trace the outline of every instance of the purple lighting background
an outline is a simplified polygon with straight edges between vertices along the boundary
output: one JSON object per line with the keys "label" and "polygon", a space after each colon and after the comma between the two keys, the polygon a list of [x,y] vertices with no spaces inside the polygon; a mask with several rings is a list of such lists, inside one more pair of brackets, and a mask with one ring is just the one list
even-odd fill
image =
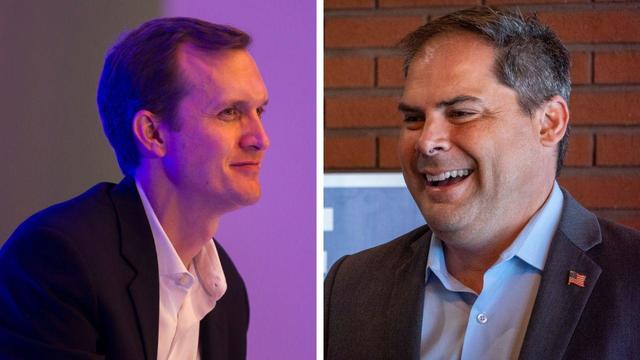
{"label": "purple lighting background", "polygon": [[315,134],[316,124],[315,91],[315,6],[315,1],[303,0],[263,1],[259,0],[213,1],[202,0],[190,1],[166,0],[164,15],[197,17],[208,21],[235,26],[249,33],[254,40],[249,50],[255,58],[269,91],[270,101],[263,121],[272,142],[266,154],[261,176],[263,195],[258,204],[227,215],[222,220],[216,237],[230,254],[247,284],[251,308],[248,350],[248,359],[315,359],[315,218]]}

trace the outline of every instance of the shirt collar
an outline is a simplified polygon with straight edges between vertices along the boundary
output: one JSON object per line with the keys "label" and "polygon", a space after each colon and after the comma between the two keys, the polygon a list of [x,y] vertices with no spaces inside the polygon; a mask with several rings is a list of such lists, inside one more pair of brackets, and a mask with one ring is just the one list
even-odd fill
{"label": "shirt collar", "polygon": [[217,301],[226,292],[227,286],[225,275],[221,264],[215,243],[211,240],[206,243],[198,254],[194,257],[193,264],[198,277],[206,293]]}
{"label": "shirt collar", "polygon": [[188,270],[181,260],[158,219],[139,181],[136,178],[135,182],[152,232],[155,244],[158,261],[158,268],[160,276],[188,273]]}
{"label": "shirt collar", "polygon": [[435,234],[432,234],[428,253],[426,277],[425,282],[429,282],[429,273],[432,272],[440,281],[444,287],[450,291],[463,292],[468,292],[473,293],[473,291],[448,273],[444,256],[443,246],[441,240],[436,237]]}
{"label": "shirt collar", "polygon": [[190,269],[196,272],[193,274],[188,270],[180,258],[158,219],[142,187],[137,179],[135,179],[136,186],[138,191],[151,229],[155,244],[158,263],[158,271],[160,276],[168,276],[172,277],[178,274],[188,273],[191,275],[196,275],[208,295],[217,300],[224,294],[227,288],[226,280],[214,241],[207,241],[202,248],[194,258]]}
{"label": "shirt collar", "polygon": [[[501,255],[497,263],[507,261],[515,256],[539,270],[543,271],[551,242],[560,220],[563,202],[563,195],[558,185],[555,181],[552,190],[542,207],[536,212],[513,242]],[[427,263],[427,280],[429,271],[435,273],[446,288],[453,289],[467,288],[450,276],[446,268],[442,243],[433,233],[429,248]]]}
{"label": "shirt collar", "polygon": [[515,256],[521,259],[530,265],[541,271],[543,270],[551,243],[559,223],[562,211],[563,201],[563,195],[557,182],[555,182],[550,194],[544,204],[533,216],[509,248],[504,251],[498,262],[505,261]]}

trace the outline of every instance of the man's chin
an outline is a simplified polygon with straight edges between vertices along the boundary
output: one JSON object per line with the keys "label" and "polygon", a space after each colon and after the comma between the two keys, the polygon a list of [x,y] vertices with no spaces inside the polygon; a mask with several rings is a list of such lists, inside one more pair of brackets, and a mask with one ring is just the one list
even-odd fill
{"label": "man's chin", "polygon": [[454,231],[461,226],[462,220],[460,211],[455,211],[455,209],[449,209],[445,206],[430,207],[429,209],[421,209],[422,214],[430,228],[435,232],[450,232]]}
{"label": "man's chin", "polygon": [[235,196],[234,203],[239,207],[243,207],[253,205],[258,202],[261,197],[261,190],[259,186],[255,187],[255,188],[243,191],[238,191]]}

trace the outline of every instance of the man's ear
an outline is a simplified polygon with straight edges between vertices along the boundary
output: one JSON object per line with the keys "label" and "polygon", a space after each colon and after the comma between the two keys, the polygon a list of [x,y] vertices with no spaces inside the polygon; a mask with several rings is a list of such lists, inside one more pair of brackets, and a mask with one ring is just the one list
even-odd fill
{"label": "man's ear", "polygon": [[159,118],[154,114],[147,110],[139,110],[134,116],[132,124],[132,130],[138,146],[143,156],[152,157],[163,157],[166,152],[166,146],[164,138],[164,133],[161,128],[162,124]]}
{"label": "man's ear", "polygon": [[560,96],[556,95],[545,102],[542,107],[542,112],[540,115],[540,128],[539,135],[540,142],[543,146],[554,147],[561,141],[567,130],[569,118],[569,110],[566,101]]}

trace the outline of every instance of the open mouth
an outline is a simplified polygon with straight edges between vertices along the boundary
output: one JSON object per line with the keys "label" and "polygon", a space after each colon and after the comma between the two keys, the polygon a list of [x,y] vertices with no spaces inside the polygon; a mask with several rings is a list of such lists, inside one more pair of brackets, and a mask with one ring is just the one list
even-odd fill
{"label": "open mouth", "polygon": [[429,186],[438,187],[446,186],[456,184],[461,182],[469,176],[473,171],[472,169],[458,169],[456,170],[446,171],[435,175],[425,174],[426,181]]}

